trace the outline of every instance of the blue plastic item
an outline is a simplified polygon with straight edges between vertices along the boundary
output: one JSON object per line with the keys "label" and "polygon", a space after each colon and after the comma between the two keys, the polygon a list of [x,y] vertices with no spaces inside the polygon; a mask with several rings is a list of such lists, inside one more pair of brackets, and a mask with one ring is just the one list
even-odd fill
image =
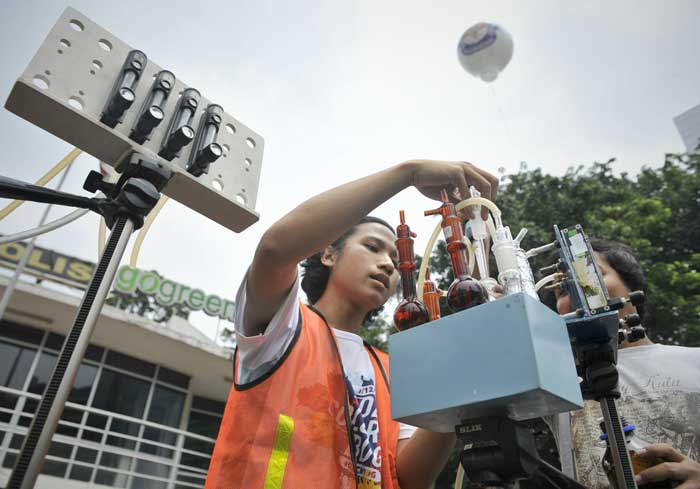
{"label": "blue plastic item", "polygon": [[483,416],[506,416],[515,420],[524,420],[577,409],[583,406],[571,345],[564,320],[540,302],[523,293],[517,293],[390,336],[389,342],[391,379],[392,417],[402,422],[440,432],[452,432],[461,421]]}

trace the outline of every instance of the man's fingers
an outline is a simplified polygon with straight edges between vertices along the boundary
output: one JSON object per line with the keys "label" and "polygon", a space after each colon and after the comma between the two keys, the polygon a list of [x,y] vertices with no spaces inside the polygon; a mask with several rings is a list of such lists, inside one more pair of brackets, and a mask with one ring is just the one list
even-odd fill
{"label": "man's fingers", "polygon": [[[480,174],[474,166],[465,162],[463,165],[465,179],[479,191],[482,197],[491,200],[492,187],[490,182]],[[488,219],[488,210],[484,207],[482,207],[482,219]],[[470,197],[470,193],[467,191],[465,199]]]}
{"label": "man's fingers", "polygon": [[700,489],[700,482],[696,481],[687,481],[676,487],[678,488],[675,489]]}
{"label": "man's fingers", "polygon": [[482,169],[472,165],[473,169],[478,172],[481,176],[489,182],[491,190],[489,195],[484,197],[490,200],[495,202],[499,185],[499,179],[495,176],[488,172]]}
{"label": "man's fingers", "polygon": [[669,480],[684,480],[685,478],[684,470],[681,464],[673,462],[665,462],[654,466],[639,473],[636,477],[637,482],[641,485],[654,482]]}
{"label": "man's fingers", "polygon": [[685,457],[670,445],[666,444],[653,444],[646,447],[643,451],[637,452],[637,456],[639,456],[646,460],[660,459],[671,462],[681,462]]}
{"label": "man's fingers", "polygon": [[[457,176],[456,187],[459,194],[457,197],[453,195],[455,204],[463,200],[468,199],[470,195],[469,190],[469,186],[466,178],[464,172],[458,172]],[[473,214],[470,207],[466,207],[460,211],[460,213],[463,219],[469,219],[473,218]]]}
{"label": "man's fingers", "polygon": [[[488,179],[481,175],[474,166],[469,163],[464,163],[463,168],[464,178],[480,192],[482,197],[491,200],[491,194],[492,186]],[[467,187],[467,192],[464,197],[465,199],[471,197]]]}
{"label": "man's fingers", "polygon": [[455,185],[459,195],[453,195],[458,202],[462,200],[470,198],[469,187],[466,177],[464,172],[458,172],[456,176],[456,180]]}

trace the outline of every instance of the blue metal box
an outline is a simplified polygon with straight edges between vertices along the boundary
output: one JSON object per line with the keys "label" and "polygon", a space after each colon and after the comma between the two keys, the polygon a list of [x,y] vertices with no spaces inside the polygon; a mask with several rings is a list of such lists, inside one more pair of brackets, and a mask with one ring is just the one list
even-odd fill
{"label": "blue metal box", "polygon": [[529,419],[580,408],[583,404],[569,338],[564,320],[540,302],[523,293],[519,293],[451,315],[442,319],[389,336],[392,409],[393,418],[402,422],[440,432],[452,432],[460,421],[482,416],[506,416],[515,420]]}

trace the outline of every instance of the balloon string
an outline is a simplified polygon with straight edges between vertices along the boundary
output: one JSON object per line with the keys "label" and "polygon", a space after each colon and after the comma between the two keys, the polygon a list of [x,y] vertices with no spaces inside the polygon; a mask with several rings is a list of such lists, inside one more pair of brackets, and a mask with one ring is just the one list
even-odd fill
{"label": "balloon string", "polygon": [[510,130],[510,126],[500,104],[499,105],[498,99],[495,88],[493,83],[489,83],[489,88],[491,92],[492,96],[493,102],[499,114],[508,139],[508,142],[513,150],[518,151],[516,152],[521,155],[519,147],[515,143]]}

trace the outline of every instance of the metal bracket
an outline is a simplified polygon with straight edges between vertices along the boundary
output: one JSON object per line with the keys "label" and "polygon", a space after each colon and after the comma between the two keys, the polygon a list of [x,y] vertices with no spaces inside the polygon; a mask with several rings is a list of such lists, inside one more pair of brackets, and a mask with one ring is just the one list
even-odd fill
{"label": "metal bracket", "polygon": [[[122,121],[112,128],[100,122],[103,109],[126,58],[132,48],[73,8],[67,8],[51,30],[24,72],[16,82],[5,105],[8,110],[72,144],[110,165],[117,167],[124,155],[133,149],[173,171],[173,177],[162,191],[171,198],[236,232],[241,232],[260,218],[255,209],[264,144],[263,138],[229,114],[223,112],[217,142],[223,149],[223,155],[211,164],[208,172],[196,177],[185,170],[195,145],[189,144],[170,162],[158,155],[180,94],[189,86],[177,78],[171,93],[163,107],[164,119],[152,132],[149,139],[140,144],[129,138],[144,103],[148,98],[155,78],[162,68],[149,59],[143,70],[142,78],[135,90],[135,101],[124,115]],[[200,118],[211,101],[202,97],[193,123],[198,127]]]}

